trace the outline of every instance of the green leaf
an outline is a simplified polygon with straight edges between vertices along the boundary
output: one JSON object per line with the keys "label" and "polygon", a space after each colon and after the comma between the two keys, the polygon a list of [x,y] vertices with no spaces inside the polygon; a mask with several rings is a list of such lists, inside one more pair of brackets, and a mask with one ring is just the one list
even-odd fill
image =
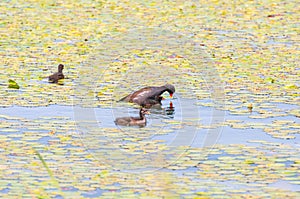
{"label": "green leaf", "polygon": [[8,81],[9,85],[8,83],[8,88],[19,89],[20,88],[18,84],[13,80],[9,79]]}

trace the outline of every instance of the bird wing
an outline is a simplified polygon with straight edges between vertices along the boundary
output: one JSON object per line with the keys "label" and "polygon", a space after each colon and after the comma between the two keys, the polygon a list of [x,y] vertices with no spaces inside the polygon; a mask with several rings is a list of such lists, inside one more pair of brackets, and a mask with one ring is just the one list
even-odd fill
{"label": "bird wing", "polygon": [[56,82],[58,79],[58,73],[57,72],[53,74],[48,77],[49,81],[52,82]]}
{"label": "bird wing", "polygon": [[131,117],[119,117],[121,118],[116,118],[115,123],[119,123],[124,124],[129,123],[131,121]]}
{"label": "bird wing", "polygon": [[153,88],[152,90],[153,87],[146,87],[144,88],[143,88],[135,92],[131,95],[132,102],[140,104],[141,103],[147,99],[148,98],[152,98],[153,96],[152,92]]}
{"label": "bird wing", "polygon": [[140,98],[144,100],[145,99],[149,97],[149,96],[151,97],[152,88],[154,87],[145,87],[128,95],[120,99],[119,101],[123,101],[130,102],[139,103],[136,101],[141,101],[137,99]]}

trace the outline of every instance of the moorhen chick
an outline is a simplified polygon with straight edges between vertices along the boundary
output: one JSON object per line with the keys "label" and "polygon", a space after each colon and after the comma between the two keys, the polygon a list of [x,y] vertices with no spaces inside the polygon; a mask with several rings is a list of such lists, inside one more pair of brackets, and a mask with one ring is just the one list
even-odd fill
{"label": "moorhen chick", "polygon": [[167,91],[170,95],[172,98],[173,93],[175,92],[175,88],[174,86],[170,84],[166,84],[166,85],[158,87],[146,87],[134,92],[133,93],[126,96],[119,100],[120,101],[130,102],[135,103],[143,107],[146,107],[146,105],[160,104],[162,103],[160,102],[162,99],[163,98],[159,98],[163,93]]}
{"label": "moorhen chick", "polygon": [[150,114],[150,112],[144,108],[141,108],[139,113],[140,115],[140,117],[124,117],[116,118],[115,123],[115,124],[125,126],[137,126],[142,127],[146,126],[146,119],[145,114]]}
{"label": "moorhen chick", "polygon": [[64,74],[63,76],[62,70],[64,69],[64,65],[63,64],[59,64],[58,67],[58,72],[56,72],[48,77],[50,83],[58,83],[58,80],[63,79],[64,79]]}

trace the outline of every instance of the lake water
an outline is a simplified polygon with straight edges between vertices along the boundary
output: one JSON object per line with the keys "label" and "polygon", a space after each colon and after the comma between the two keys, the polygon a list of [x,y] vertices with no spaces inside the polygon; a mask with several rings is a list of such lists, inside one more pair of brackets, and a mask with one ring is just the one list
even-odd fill
{"label": "lake water", "polygon": [[[13,120],[18,121],[22,124],[17,128],[15,132],[7,132],[2,128],[2,134],[10,136],[14,134],[13,141],[21,140],[24,132],[33,130],[23,125],[23,121],[35,121],[36,124],[41,119],[50,118],[50,121],[58,119],[63,124],[65,118],[68,121],[75,121],[75,127],[66,132],[58,130],[61,134],[77,134],[86,150],[90,152],[95,160],[105,164],[112,165],[117,160],[103,159],[103,150],[106,153],[123,150],[119,143],[126,145],[130,144],[133,140],[137,140],[136,145],[140,142],[150,142],[159,141],[159,145],[174,148],[185,146],[192,148],[214,147],[220,145],[240,145],[263,148],[263,142],[276,143],[296,148],[300,147],[300,135],[295,133],[295,139],[281,139],[275,138],[265,132],[260,128],[233,128],[229,125],[222,125],[223,122],[234,120],[242,121],[245,123],[259,123],[267,125],[277,120],[289,120],[299,123],[300,119],[294,116],[290,116],[260,119],[252,119],[248,117],[251,115],[256,115],[256,112],[243,115],[238,115],[232,114],[228,111],[217,110],[211,107],[196,105],[198,101],[190,99],[181,98],[178,94],[174,99],[165,99],[161,109],[154,108],[150,110],[151,114],[147,116],[147,126],[143,128],[117,126],[114,122],[115,118],[127,116],[138,116],[139,109],[123,104],[115,104],[113,108],[85,108],[69,106],[53,105],[45,107],[26,107],[14,106],[0,109],[1,121],[8,121]],[[140,164],[126,169],[116,166],[114,170],[122,170],[125,172],[145,172],[157,170],[157,165],[148,165],[144,167],[142,161],[148,158],[151,159],[153,154],[149,155],[146,154]],[[34,142],[46,146],[58,140],[48,134],[49,130],[37,126],[36,130],[45,135],[39,139],[27,142]],[[289,181],[284,180],[269,184],[270,187],[281,188],[293,191],[300,191],[300,186],[290,184]],[[163,165],[159,172],[169,172],[179,175],[186,173],[193,173],[198,170],[193,167],[181,170],[165,170]],[[276,106],[286,111],[298,108],[298,106],[281,103],[276,104]],[[210,160],[216,160],[223,156],[229,157],[232,155],[226,154],[213,155],[208,153],[206,157]],[[99,196],[103,192],[100,189],[93,192],[86,192],[85,197]],[[229,181],[225,185],[236,189],[243,188],[243,185],[237,185]],[[122,151],[121,157],[131,158],[132,154]],[[62,147],[66,150],[70,149],[76,146],[69,144]],[[174,153],[166,154],[160,151],[165,157],[174,156]],[[115,138],[110,135],[116,136],[112,132],[122,133]],[[120,136],[123,141],[116,143],[113,139],[120,139]],[[172,109],[170,112],[170,102],[172,102]],[[98,147],[102,144],[106,148]],[[178,158],[185,158],[181,154]],[[7,192],[7,189],[3,189],[2,192]],[[76,188],[70,191],[76,192]],[[128,160],[128,165],[129,163],[134,160]],[[9,116],[3,120],[4,116]],[[129,141],[124,141],[127,137]]]}

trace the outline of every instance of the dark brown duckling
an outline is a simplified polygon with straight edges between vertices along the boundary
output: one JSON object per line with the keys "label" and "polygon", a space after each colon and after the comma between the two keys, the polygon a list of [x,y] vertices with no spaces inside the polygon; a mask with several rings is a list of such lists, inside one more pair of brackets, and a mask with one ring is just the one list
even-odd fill
{"label": "dark brown duckling", "polygon": [[140,117],[124,117],[116,118],[115,123],[115,124],[123,126],[137,126],[142,127],[146,126],[146,119],[145,114],[150,114],[150,112],[144,108],[141,108],[139,113],[140,115]]}
{"label": "dark brown duckling", "polygon": [[133,93],[126,96],[119,100],[120,101],[130,102],[135,103],[139,105],[144,106],[150,102],[150,104],[155,101],[159,101],[159,96],[163,94],[163,93],[167,91],[170,95],[171,98],[174,92],[175,92],[175,88],[174,86],[170,84],[166,84],[166,85],[158,87],[146,87],[134,92]]}
{"label": "dark brown duckling", "polygon": [[53,74],[48,77],[50,83],[58,83],[58,80],[63,79],[64,79],[64,76],[62,70],[63,72],[64,66],[63,64],[59,64],[58,67],[58,72],[57,72]]}

